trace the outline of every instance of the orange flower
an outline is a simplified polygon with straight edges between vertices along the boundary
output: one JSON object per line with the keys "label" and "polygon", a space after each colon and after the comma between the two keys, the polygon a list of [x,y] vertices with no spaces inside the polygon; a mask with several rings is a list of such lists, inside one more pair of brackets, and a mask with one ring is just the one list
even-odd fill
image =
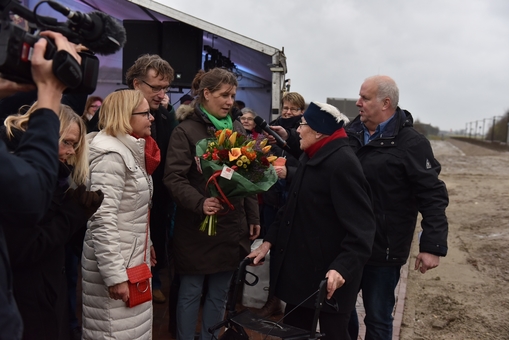
{"label": "orange flower", "polygon": [[241,150],[240,148],[232,148],[229,152],[229,160],[230,162],[237,159],[238,158],[242,155]]}
{"label": "orange flower", "polygon": [[[232,146],[234,145],[236,140],[237,134],[237,132],[233,132],[229,138],[230,144]],[[240,153],[240,150],[239,151]]]}
{"label": "orange flower", "polygon": [[248,152],[246,155],[250,161],[254,161],[256,158],[256,152],[252,151],[253,152]]}
{"label": "orange flower", "polygon": [[271,164],[273,162],[279,157],[275,156],[268,156],[267,159]]}
{"label": "orange flower", "polygon": [[225,128],[223,131],[222,129],[218,139],[218,145],[221,146],[222,146],[226,137],[226,133],[227,131]]}

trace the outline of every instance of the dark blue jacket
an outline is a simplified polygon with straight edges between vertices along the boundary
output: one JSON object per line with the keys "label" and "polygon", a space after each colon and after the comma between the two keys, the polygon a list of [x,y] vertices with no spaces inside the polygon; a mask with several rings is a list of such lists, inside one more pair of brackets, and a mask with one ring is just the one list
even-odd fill
{"label": "dark blue jacket", "polygon": [[429,141],[413,128],[413,119],[410,112],[397,108],[394,118],[388,123],[381,136],[364,145],[363,138],[363,129],[358,116],[346,127],[350,143],[361,163],[365,175],[370,185],[373,197],[373,203],[377,227],[372,254],[368,264],[386,266],[403,264],[407,261],[419,211],[423,218],[421,225],[423,230],[420,240],[420,251],[442,256],[446,256],[447,250],[448,223],[445,213],[448,202],[448,195],[445,184],[438,178],[441,168],[440,164],[434,157]]}
{"label": "dark blue jacket", "polygon": [[28,233],[30,227],[34,226],[46,211],[51,201],[53,190],[56,184],[58,164],[59,120],[53,111],[46,109],[40,109],[33,113],[28,124],[28,128],[14,154],[9,153],[4,143],[0,141],[0,186],[2,190],[0,196],[0,339],[20,339],[22,334],[22,323],[12,294],[12,278],[7,250],[3,232],[3,228],[27,228]]}

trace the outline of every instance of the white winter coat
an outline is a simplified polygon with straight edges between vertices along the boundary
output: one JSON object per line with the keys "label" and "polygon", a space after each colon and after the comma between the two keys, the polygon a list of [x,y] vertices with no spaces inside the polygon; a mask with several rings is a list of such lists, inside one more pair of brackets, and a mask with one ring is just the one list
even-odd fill
{"label": "white winter coat", "polygon": [[[110,136],[102,132],[89,134],[90,154],[91,190],[101,190],[105,195],[101,206],[90,220],[85,237],[82,257],[83,339],[150,339],[152,330],[152,300],[132,308],[128,308],[123,301],[110,299],[108,287],[127,281],[126,268],[142,264],[144,259],[144,250],[146,237],[148,209],[152,193],[152,180],[145,170],[145,139],[137,139],[128,135],[117,137]],[[146,255],[146,263],[150,266],[150,235]]]}

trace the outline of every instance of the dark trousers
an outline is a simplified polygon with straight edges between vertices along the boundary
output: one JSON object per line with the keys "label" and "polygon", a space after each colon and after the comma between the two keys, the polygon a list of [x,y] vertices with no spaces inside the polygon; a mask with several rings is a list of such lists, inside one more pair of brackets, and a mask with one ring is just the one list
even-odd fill
{"label": "dark trousers", "polygon": [[77,290],[76,292],[77,287],[78,271],[77,273],[78,258],[75,254],[70,247],[66,247],[66,251],[65,266],[68,294],[69,323],[70,330],[74,329],[79,327],[79,322],[77,316]]}
{"label": "dark trousers", "polygon": [[[366,314],[364,321],[366,328],[366,333],[365,340],[391,340],[393,331],[393,318],[392,314],[395,304],[395,289],[400,277],[401,266],[385,267],[365,265],[363,272],[363,277],[361,283],[361,287],[364,307]],[[350,328],[358,331],[358,319],[355,309],[352,313]],[[353,331],[349,335],[354,336]]]}
{"label": "dark trousers", "polygon": [[[350,317],[350,313],[331,313],[321,312],[319,318],[320,332],[326,335],[320,339],[333,340],[351,340],[348,330],[348,325]],[[310,329],[312,324],[315,310],[304,307],[297,307],[293,312],[289,313],[296,306],[294,305],[287,304],[285,310],[284,323],[293,326],[303,329]]]}

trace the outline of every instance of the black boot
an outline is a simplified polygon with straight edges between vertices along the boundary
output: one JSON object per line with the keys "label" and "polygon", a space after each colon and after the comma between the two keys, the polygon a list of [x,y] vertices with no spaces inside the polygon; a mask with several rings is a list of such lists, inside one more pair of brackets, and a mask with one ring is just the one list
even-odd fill
{"label": "black boot", "polygon": [[270,297],[269,297],[264,305],[257,314],[265,319],[274,315],[278,315],[283,314],[283,311],[281,307],[281,300],[278,298],[274,296]]}

